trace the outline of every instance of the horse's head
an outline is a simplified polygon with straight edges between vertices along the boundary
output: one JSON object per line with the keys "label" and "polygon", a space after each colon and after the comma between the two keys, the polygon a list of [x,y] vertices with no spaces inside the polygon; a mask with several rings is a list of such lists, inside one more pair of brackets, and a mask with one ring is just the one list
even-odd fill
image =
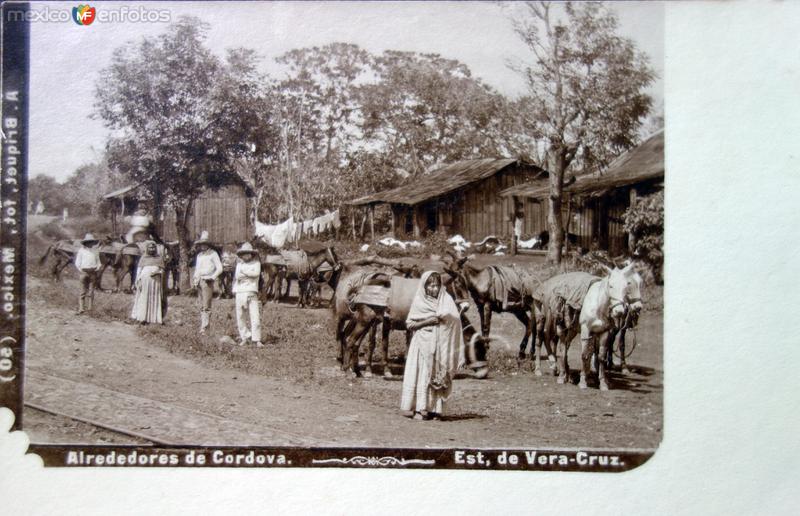
{"label": "horse's head", "polygon": [[634,270],[634,264],[630,263],[621,269],[616,267],[613,269],[606,267],[609,273],[608,280],[608,294],[610,301],[610,317],[617,319],[621,319],[629,309],[637,313],[642,309],[641,293],[642,279],[640,275]]}

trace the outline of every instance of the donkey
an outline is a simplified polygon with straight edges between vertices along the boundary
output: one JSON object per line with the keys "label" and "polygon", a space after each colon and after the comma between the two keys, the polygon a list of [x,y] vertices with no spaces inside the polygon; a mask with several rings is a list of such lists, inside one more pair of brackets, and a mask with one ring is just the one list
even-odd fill
{"label": "donkey", "polygon": [[[461,276],[476,306],[480,318],[481,334],[486,340],[490,336],[492,313],[510,312],[524,325],[525,332],[519,346],[518,360],[524,359],[529,337],[531,341],[532,359],[536,356],[536,333],[534,329],[536,322],[536,316],[532,293],[534,278],[512,267],[495,265],[478,268],[468,262],[468,257],[460,258],[450,255],[453,260],[447,264],[445,269],[448,274]],[[506,299],[498,299],[496,285],[504,283],[507,290]],[[556,361],[549,343],[546,339],[544,343],[551,363]]]}
{"label": "donkey", "polygon": [[[296,307],[305,307],[309,302],[309,290],[308,285],[315,275],[321,264],[328,263],[334,270],[340,265],[333,246],[323,246],[316,250],[310,250],[302,251],[304,255],[295,255],[289,252],[281,252],[282,256],[290,262],[286,267],[277,270],[277,292],[280,297],[288,296],[292,280],[296,279],[298,283],[298,298]],[[281,296],[282,285],[286,281],[286,292]],[[290,263],[299,261],[299,263]]]}
{"label": "donkey", "polygon": [[[590,287],[584,299],[579,317],[582,365],[579,386],[582,390],[587,388],[587,378],[593,353],[597,354],[597,371],[600,390],[609,390],[606,374],[609,339],[600,337],[614,328],[623,328],[624,319],[628,311],[638,314],[642,308],[641,292],[642,278],[634,269],[634,263],[630,264],[621,269],[617,268],[611,269],[607,267],[608,276]],[[599,338],[599,350],[597,344]]]}
{"label": "donkey", "polygon": [[[388,355],[389,337],[391,330],[406,331],[406,348],[410,345],[411,333],[406,330],[405,315],[410,305],[399,310],[400,313],[393,313],[392,308],[396,309],[400,307],[376,306],[355,302],[351,308],[352,318],[350,325],[345,331],[346,350],[342,365],[342,369],[356,376],[360,376],[358,365],[358,351],[361,341],[369,331],[370,339],[366,360],[368,370],[364,375],[370,377],[374,373],[372,359],[376,343],[375,334],[378,323],[382,328],[382,359],[381,364],[385,378],[391,378],[392,374],[388,366]],[[468,353],[471,365],[477,368],[484,368],[475,375],[483,378],[488,371],[485,367],[485,343],[489,339],[483,339],[471,325],[465,313],[470,304],[465,300],[468,294],[462,278],[458,275],[453,275],[445,271],[442,275],[443,286],[461,308],[460,313],[465,340],[469,342]],[[368,285],[380,285],[386,288],[392,288],[391,276],[385,276],[363,283]],[[349,297],[363,287],[363,284],[350,287]],[[416,276],[409,279],[418,279],[419,271],[415,268],[411,268],[405,277],[416,272]],[[411,303],[412,297],[406,300]],[[416,286],[411,291],[416,292]]]}
{"label": "donkey", "polygon": [[38,263],[40,266],[44,264],[49,256],[53,256],[52,264],[49,271],[51,279],[57,281],[61,281],[61,273],[68,265],[74,261],[75,255],[75,247],[72,241],[68,240],[60,240],[50,245],[49,245],[44,254],[39,258]]}

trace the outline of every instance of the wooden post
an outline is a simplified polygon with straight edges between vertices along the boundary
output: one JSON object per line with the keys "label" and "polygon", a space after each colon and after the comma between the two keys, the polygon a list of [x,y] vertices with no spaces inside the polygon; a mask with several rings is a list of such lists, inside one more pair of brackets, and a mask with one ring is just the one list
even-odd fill
{"label": "wooden post", "polygon": [[396,230],[395,223],[396,225],[395,218],[395,209],[394,205],[390,205],[390,219],[391,231],[393,238],[397,238]]}
{"label": "wooden post", "polygon": [[569,233],[571,225],[572,219],[572,196],[568,194],[566,199],[567,205],[567,211],[566,222],[564,225],[564,230],[565,234],[564,241],[564,246],[565,254],[569,252],[570,247],[569,242]]}
{"label": "wooden post", "polygon": [[375,241],[374,220],[374,211],[375,205],[370,203],[369,208],[369,221],[370,229],[371,241]]}
{"label": "wooden post", "polygon": [[420,211],[420,205],[415,205],[412,209],[413,234],[415,239],[421,239],[421,233],[419,221]]}
{"label": "wooden post", "polygon": [[[634,187],[631,187],[629,194],[629,207],[633,207],[636,203],[637,199],[637,193]],[[635,241],[635,237],[632,233],[628,233],[628,248],[631,255],[634,251],[636,242]]]}
{"label": "wooden post", "polygon": [[356,227],[356,216],[355,218],[356,211],[355,207],[352,207],[350,211],[351,224],[352,228],[352,235],[354,240],[355,240],[357,236]]}
{"label": "wooden post", "polygon": [[365,208],[364,211],[360,229],[359,233],[361,238],[363,239],[365,234],[365,229],[368,216],[367,213],[368,208]]}

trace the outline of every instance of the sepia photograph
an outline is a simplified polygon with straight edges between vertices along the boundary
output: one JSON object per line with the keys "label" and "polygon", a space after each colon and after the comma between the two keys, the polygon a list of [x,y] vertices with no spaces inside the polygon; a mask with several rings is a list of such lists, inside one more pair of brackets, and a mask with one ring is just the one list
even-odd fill
{"label": "sepia photograph", "polygon": [[664,223],[665,217],[664,6],[662,2],[120,2],[3,3],[3,262],[17,271],[4,299],[0,398],[46,466],[454,468],[616,472],[635,469],[657,452],[664,429]]}

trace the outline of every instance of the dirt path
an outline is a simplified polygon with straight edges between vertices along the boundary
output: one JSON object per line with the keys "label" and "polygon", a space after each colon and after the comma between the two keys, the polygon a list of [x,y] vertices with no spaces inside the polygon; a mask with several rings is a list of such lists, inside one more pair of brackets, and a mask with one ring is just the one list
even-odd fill
{"label": "dirt path", "polygon": [[[195,299],[183,297],[171,298],[168,325],[145,332],[118,320],[131,300],[124,295],[98,294],[99,318],[79,316],[55,303],[53,289],[73,289],[74,280],[66,280],[60,287],[29,276],[27,368],[26,392],[34,399],[63,407],[118,428],[145,428],[149,434],[180,442],[229,443],[260,445],[303,445],[421,447],[535,447],[654,448],[662,436],[661,317],[643,317],[641,330],[660,337],[636,351],[633,376],[615,378],[617,388],[607,393],[556,385],[552,376],[537,377],[502,364],[513,361],[519,323],[507,317],[498,317],[492,331],[505,336],[493,351],[496,375],[486,380],[459,380],[449,409],[451,420],[442,422],[415,422],[399,415],[400,381],[346,379],[338,369],[333,342],[325,328],[330,316],[329,310],[302,310],[281,305],[264,307],[265,348],[198,348],[175,341],[177,335],[192,335]],[[34,420],[27,428],[34,442],[52,442],[59,431]],[[215,305],[216,331],[222,333],[232,311],[231,300],[218,300]],[[76,442],[101,442],[99,436],[77,434],[71,439]],[[572,347],[570,361],[577,365],[577,346]],[[242,372],[243,365],[260,374]]]}

